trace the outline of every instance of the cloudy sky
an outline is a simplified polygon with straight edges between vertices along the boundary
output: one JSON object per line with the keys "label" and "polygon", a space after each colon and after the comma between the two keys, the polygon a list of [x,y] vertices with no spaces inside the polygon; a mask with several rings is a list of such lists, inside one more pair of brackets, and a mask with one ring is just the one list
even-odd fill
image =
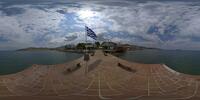
{"label": "cloudy sky", "polygon": [[[89,1],[77,0],[0,0],[0,50],[11,50],[29,47],[55,47],[67,44],[74,44],[80,42],[84,42],[85,26],[86,25],[95,31],[98,36],[99,41],[109,41],[133,44],[151,47],[156,47],[166,49],[200,50],[200,1],[196,0],[157,0],[93,0]],[[94,40],[89,38],[90,42]]]}

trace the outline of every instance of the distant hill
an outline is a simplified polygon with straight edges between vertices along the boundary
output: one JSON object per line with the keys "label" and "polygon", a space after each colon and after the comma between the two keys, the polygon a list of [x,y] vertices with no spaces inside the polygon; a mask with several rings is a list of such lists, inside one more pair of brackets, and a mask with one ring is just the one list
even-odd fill
{"label": "distant hill", "polygon": [[48,48],[38,47],[40,48],[34,47],[28,47],[30,48],[26,48],[17,50],[18,51],[34,51],[47,50],[55,50],[55,48]]}
{"label": "distant hill", "polygon": [[160,50],[160,48],[154,48],[141,46],[135,45],[130,45],[130,50],[138,50],[151,49],[155,49]]}

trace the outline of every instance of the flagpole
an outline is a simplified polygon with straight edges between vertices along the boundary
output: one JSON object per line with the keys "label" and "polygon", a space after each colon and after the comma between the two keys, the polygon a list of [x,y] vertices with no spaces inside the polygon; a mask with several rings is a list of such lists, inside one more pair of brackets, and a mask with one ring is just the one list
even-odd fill
{"label": "flagpole", "polygon": [[[87,50],[87,32],[86,27],[87,27],[85,23],[85,57],[88,57]],[[87,66],[88,60],[90,58],[86,58],[86,63],[85,74],[89,73],[88,72],[88,64]]]}
{"label": "flagpole", "polygon": [[[87,43],[87,31],[85,31],[85,43]],[[86,30],[86,26],[85,24],[85,28]],[[87,51],[87,48],[86,49]]]}
{"label": "flagpole", "polygon": [[89,48],[87,48],[88,44],[87,46],[88,41],[87,40],[87,36],[89,36],[94,39],[96,40],[97,37],[94,31],[86,26],[85,27],[85,50],[84,61],[86,61],[86,66],[85,73],[87,74],[88,73],[88,69],[87,62],[88,62],[90,58],[88,57],[90,57],[88,53],[89,53],[87,49]]}
{"label": "flagpole", "polygon": [[[85,23],[85,54],[84,55],[86,58],[87,54],[87,45],[86,47],[87,41],[87,32],[86,27],[87,27]],[[87,74],[87,61],[86,61],[85,74]]]}

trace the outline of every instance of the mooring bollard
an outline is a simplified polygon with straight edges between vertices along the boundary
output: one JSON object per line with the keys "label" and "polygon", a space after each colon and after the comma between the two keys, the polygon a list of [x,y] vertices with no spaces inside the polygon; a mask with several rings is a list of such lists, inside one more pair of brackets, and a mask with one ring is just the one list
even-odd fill
{"label": "mooring bollard", "polygon": [[90,54],[84,54],[84,61],[89,61],[90,60],[89,55]]}

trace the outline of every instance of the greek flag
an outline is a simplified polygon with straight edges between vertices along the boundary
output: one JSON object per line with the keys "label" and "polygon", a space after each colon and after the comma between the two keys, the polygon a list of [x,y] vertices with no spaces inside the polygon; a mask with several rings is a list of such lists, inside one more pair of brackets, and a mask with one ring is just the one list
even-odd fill
{"label": "greek flag", "polygon": [[97,37],[94,31],[86,26],[85,27],[87,35],[88,36],[94,39],[95,41],[97,38]]}

